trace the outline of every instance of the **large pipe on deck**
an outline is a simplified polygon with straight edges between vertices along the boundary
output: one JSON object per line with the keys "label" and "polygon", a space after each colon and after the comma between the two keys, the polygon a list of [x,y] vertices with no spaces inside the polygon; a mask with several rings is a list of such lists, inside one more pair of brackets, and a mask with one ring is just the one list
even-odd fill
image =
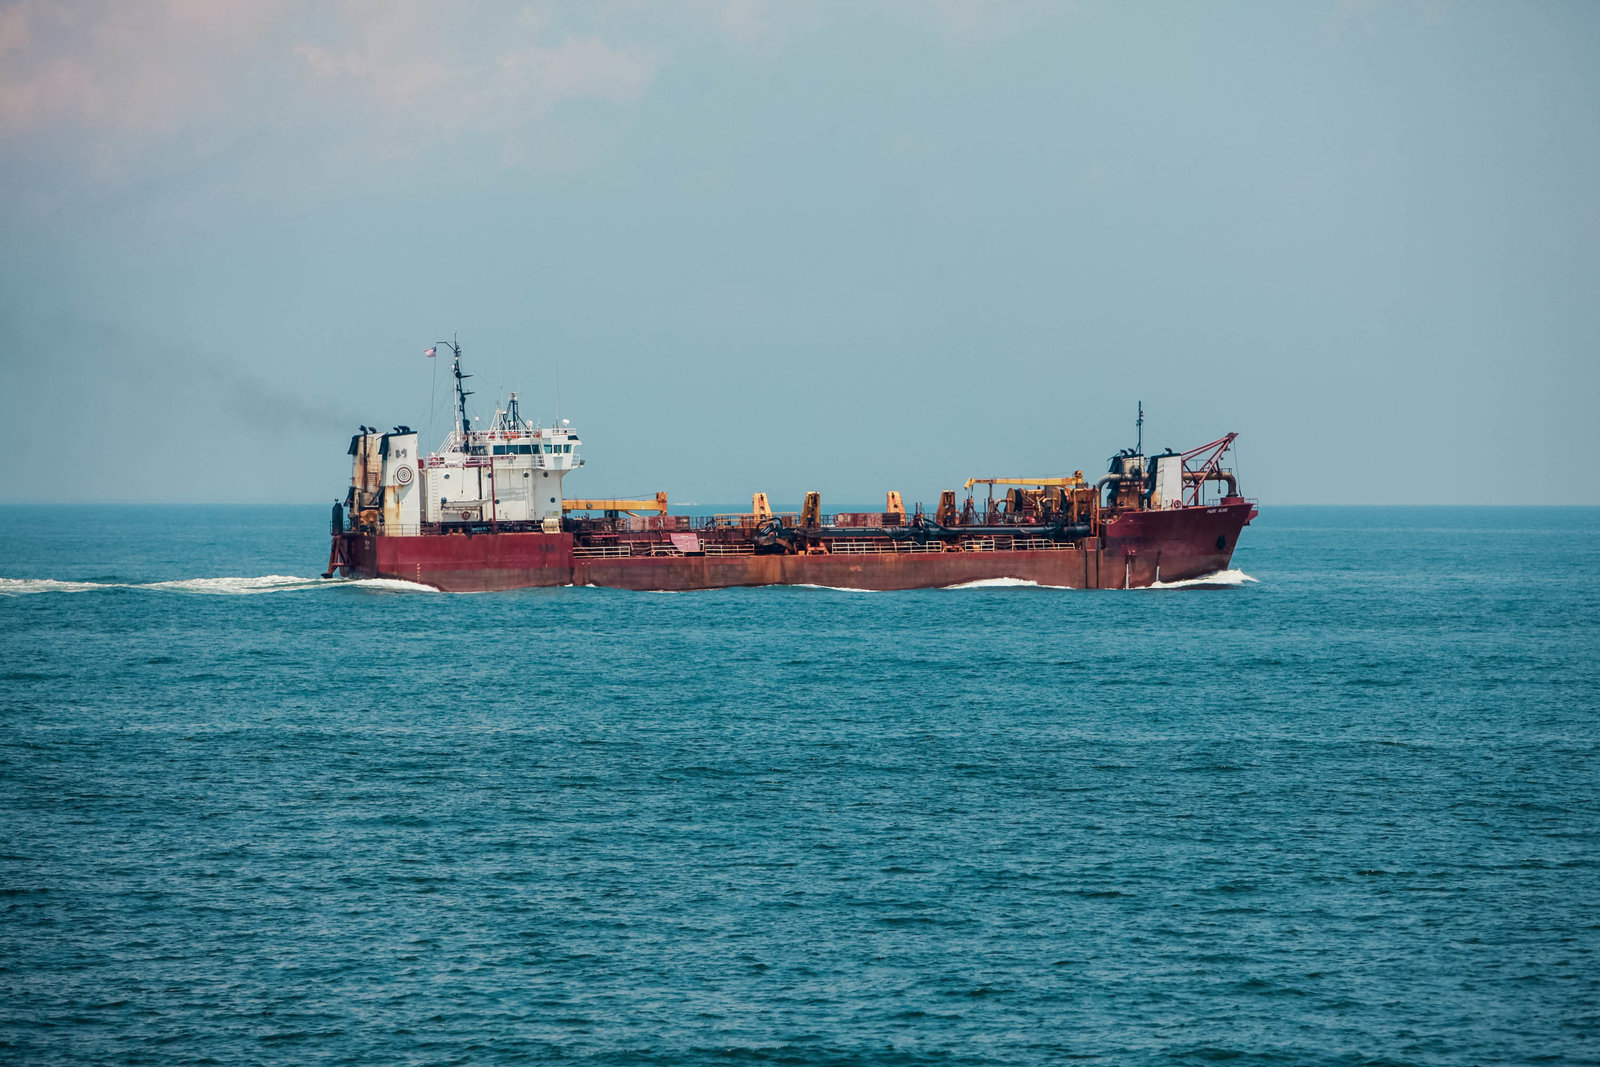
{"label": "large pipe on deck", "polygon": [[1076,541],[1088,536],[1092,529],[1086,524],[1069,526],[1062,524],[1032,525],[963,525],[945,526],[924,519],[921,523],[895,527],[822,527],[822,537],[830,538],[882,537],[899,541],[915,540],[924,541],[965,536],[1010,536],[1043,537],[1061,541]]}
{"label": "large pipe on deck", "polygon": [[940,529],[944,536],[978,535],[986,536],[997,535],[1044,537],[1062,541],[1072,541],[1079,540],[1089,535],[1091,528],[1085,524],[1071,526],[1053,525],[1015,526],[1000,525],[992,526],[960,526]]}
{"label": "large pipe on deck", "polygon": [[[1185,484],[1190,485],[1206,481],[1221,481],[1227,483],[1229,496],[1238,496],[1237,480],[1233,473],[1226,471],[1203,472],[1185,471],[1183,476]],[[1137,481],[1142,480],[1118,474],[1108,474],[1097,481],[1094,487],[1097,493],[1102,493],[1106,486],[1130,480]]]}
{"label": "large pipe on deck", "polygon": [[1119,474],[1108,474],[1100,479],[1095,483],[1094,488],[1097,493],[1101,493],[1108,484],[1117,484],[1127,480],[1137,481],[1142,479],[1133,478]]}
{"label": "large pipe on deck", "polygon": [[1236,478],[1232,472],[1219,470],[1211,472],[1198,472],[1184,471],[1184,482],[1189,485],[1210,481],[1224,481],[1228,487],[1227,495],[1235,497],[1239,495]]}

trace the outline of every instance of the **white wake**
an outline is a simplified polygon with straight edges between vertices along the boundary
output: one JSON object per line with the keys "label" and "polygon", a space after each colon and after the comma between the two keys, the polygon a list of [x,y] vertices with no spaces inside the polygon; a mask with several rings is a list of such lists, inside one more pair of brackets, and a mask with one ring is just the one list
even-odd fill
{"label": "white wake", "polygon": [[1033,580],[1008,577],[981,579],[940,587],[947,590],[955,590],[1028,587],[1035,588],[1042,588],[1041,584]]}
{"label": "white wake", "polygon": [[1211,588],[1236,587],[1249,583],[1255,583],[1259,581],[1238,569],[1230,569],[1198,577],[1171,582],[1157,582],[1145,588],[1154,589]]}
{"label": "white wake", "polygon": [[26,579],[0,578],[0,597],[47,593],[86,592],[123,589],[209,595],[249,595],[322,589],[354,589],[381,592],[438,592],[434,587],[397,579],[327,579],[282,575],[267,575],[251,577],[207,577],[140,583],[65,581],[53,579]]}
{"label": "white wake", "polygon": [[49,579],[22,579],[0,578],[0,595],[19,595],[39,593],[88,591],[113,587],[103,583],[68,581]]}
{"label": "white wake", "polygon": [[243,595],[294,590],[316,587],[325,580],[283,575],[266,575],[257,577],[217,577],[184,579],[150,583],[124,587],[181,592],[202,593],[220,595]]}

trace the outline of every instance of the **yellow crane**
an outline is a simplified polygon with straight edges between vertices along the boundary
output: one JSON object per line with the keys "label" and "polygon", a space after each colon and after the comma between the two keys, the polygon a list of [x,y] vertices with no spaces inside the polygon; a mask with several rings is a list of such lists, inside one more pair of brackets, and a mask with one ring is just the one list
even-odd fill
{"label": "yellow crane", "polygon": [[1069,477],[1025,478],[969,478],[963,488],[969,492],[976,485],[1005,485],[1041,488],[1081,488],[1085,486],[1083,472],[1079,470]]}
{"label": "yellow crane", "polygon": [[562,501],[562,512],[579,511],[609,511],[634,513],[653,512],[660,515],[666,515],[668,511],[668,503],[667,492],[657,492],[654,500],[606,499],[575,499]]}
{"label": "yellow crane", "polygon": [[811,491],[806,493],[799,519],[799,525],[803,527],[814,527],[820,525],[821,514],[820,509],[820,491]]}

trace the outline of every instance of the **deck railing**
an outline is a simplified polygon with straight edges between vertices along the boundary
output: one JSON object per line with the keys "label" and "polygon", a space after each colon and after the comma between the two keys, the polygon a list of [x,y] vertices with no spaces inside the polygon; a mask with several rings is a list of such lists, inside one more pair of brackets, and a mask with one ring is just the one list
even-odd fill
{"label": "deck railing", "polygon": [[828,551],[833,554],[912,554],[941,553],[947,550],[943,542],[918,543],[909,541],[893,541],[880,539],[864,540],[846,540],[836,539],[828,542]]}
{"label": "deck railing", "polygon": [[702,549],[707,556],[721,556],[750,555],[754,553],[754,545],[747,542],[742,543],[736,542],[731,543],[707,542],[702,544]]}
{"label": "deck railing", "polygon": [[631,555],[631,546],[629,542],[619,544],[607,544],[584,546],[573,546],[573,558],[625,558]]}

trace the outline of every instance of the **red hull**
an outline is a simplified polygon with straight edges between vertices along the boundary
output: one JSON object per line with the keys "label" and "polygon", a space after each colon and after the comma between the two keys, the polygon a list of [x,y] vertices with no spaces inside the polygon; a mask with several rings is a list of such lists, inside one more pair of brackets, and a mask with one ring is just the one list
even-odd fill
{"label": "red hull", "polygon": [[1124,588],[1201,577],[1228,568],[1239,532],[1256,514],[1248,502],[1227,505],[1125,513],[1107,522],[1105,536],[1074,547],[1047,550],[787,555],[672,556],[605,558],[576,558],[569,534],[491,533],[391,537],[368,534],[343,534],[343,572],[346,576],[395,578],[461,592],[564,585],[592,585],[638,590],[677,590],[785,584],[880,590],[940,587],[1007,577],[1068,588]]}

